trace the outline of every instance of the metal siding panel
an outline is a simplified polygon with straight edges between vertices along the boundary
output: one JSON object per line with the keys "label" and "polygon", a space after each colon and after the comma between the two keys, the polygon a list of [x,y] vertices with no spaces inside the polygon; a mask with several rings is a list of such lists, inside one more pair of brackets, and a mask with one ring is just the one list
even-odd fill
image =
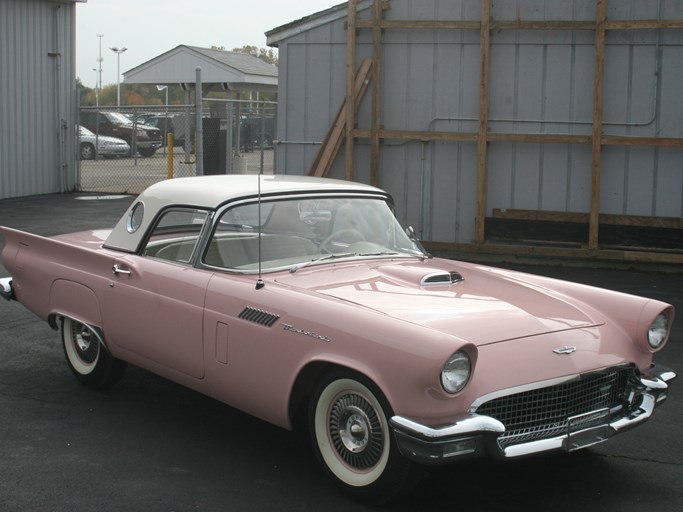
{"label": "metal siding panel", "polygon": [[489,146],[488,161],[487,198],[487,208],[489,211],[493,208],[515,208],[514,198],[516,161],[515,157],[516,145],[512,143],[491,143]]}
{"label": "metal siding panel", "polygon": [[[490,105],[490,130],[523,133],[554,133],[591,134],[593,104],[594,34],[590,31],[503,31],[492,34]],[[383,33],[382,124],[392,130],[475,131],[478,112],[479,74],[479,32],[475,30],[392,30]],[[683,97],[679,92],[683,77],[683,31],[608,31],[606,65],[605,134],[682,137]],[[421,142],[382,143],[380,183],[396,197],[400,217],[434,240],[468,243],[474,239],[476,183],[476,145],[470,143],[428,142],[423,155]],[[591,175],[591,147],[587,145],[493,143],[489,145],[487,215],[496,207],[588,212],[590,207]],[[345,35],[342,19],[281,42],[280,122],[286,127],[286,138],[300,136],[320,140],[326,133],[345,93]],[[603,153],[602,212],[640,215],[680,215],[683,203],[681,150],[606,146]],[[531,0],[523,2],[492,0],[493,19],[558,20],[595,20],[595,0]],[[385,13],[386,19],[480,19],[480,0],[428,0],[424,2],[393,1]],[[683,18],[683,3],[671,0],[608,2],[609,19]],[[309,163],[316,152],[288,144],[277,158],[293,168]],[[368,180],[368,146],[359,140],[356,155],[356,179]],[[357,118],[359,128],[369,128],[370,95],[366,96]],[[358,61],[370,52],[370,31],[359,32]],[[343,178],[343,158],[337,158],[330,176]],[[655,86],[657,51],[661,53],[659,90]],[[659,97],[657,121],[651,122],[655,97]],[[309,45],[308,54],[300,46]]]}
{"label": "metal siding panel", "polygon": [[663,137],[683,137],[683,94],[681,94],[681,84],[683,84],[683,46],[668,46],[662,49],[661,80],[661,97],[659,101],[658,122],[656,135]]}
{"label": "metal siding panel", "polygon": [[476,145],[465,143],[436,143],[433,147],[433,168],[432,201],[429,221],[431,225],[431,240],[439,240],[469,242],[475,238],[475,227],[474,223],[476,207],[475,200],[477,195],[471,192],[476,190],[476,174],[471,170],[476,169]]}
{"label": "metal siding panel", "polygon": [[[305,79],[307,74],[306,44],[291,44],[287,45],[288,53],[288,64],[290,71],[286,74],[287,88],[288,93],[284,100],[287,104],[284,118],[285,122],[285,129],[280,136],[287,141],[305,141],[306,112],[308,108]],[[298,174],[297,170],[305,168],[304,152],[303,145],[288,143],[287,148],[286,174]],[[292,73],[291,69],[298,70]]]}
{"label": "metal siding panel", "polygon": [[384,49],[383,61],[385,73],[382,78],[383,87],[382,94],[382,121],[387,128],[396,129],[406,126],[406,105],[408,90],[408,78],[410,70],[408,66],[409,56],[409,47],[405,45],[386,45]]}
{"label": "metal siding panel", "polygon": [[568,193],[568,184],[569,180],[567,163],[568,159],[568,145],[558,144],[549,144],[544,147],[540,169],[541,177],[540,198],[539,209],[546,210],[567,210],[566,198]]}
{"label": "metal siding panel", "polygon": [[405,105],[406,112],[404,129],[411,130],[427,130],[431,120],[435,117],[433,101],[433,80],[425,81],[424,77],[434,76],[436,65],[434,44],[410,44],[408,58],[407,91]]}
{"label": "metal siding panel", "polygon": [[[7,0],[0,3],[0,69],[4,69],[0,91],[0,198],[57,192],[63,190],[59,172],[60,117],[70,125],[75,117],[74,101],[75,75],[74,5],[34,0]],[[64,163],[69,170],[75,168],[75,155],[71,148],[76,146],[75,135],[69,131],[64,139],[65,155]],[[62,57],[48,56],[50,52],[60,52]]]}
{"label": "metal siding panel", "polygon": [[681,163],[683,160],[683,150],[675,148],[660,148],[657,152],[658,161],[656,168],[657,172],[656,177],[656,187],[654,197],[654,206],[651,214],[656,216],[673,217],[683,217],[683,167]]}

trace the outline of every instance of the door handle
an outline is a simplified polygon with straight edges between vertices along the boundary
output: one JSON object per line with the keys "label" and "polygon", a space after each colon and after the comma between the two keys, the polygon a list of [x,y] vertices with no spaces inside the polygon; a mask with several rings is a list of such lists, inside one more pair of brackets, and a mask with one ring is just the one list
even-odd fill
{"label": "door handle", "polygon": [[131,271],[130,270],[126,270],[120,267],[119,266],[118,264],[114,264],[112,268],[113,275],[114,274],[120,274],[131,275]]}

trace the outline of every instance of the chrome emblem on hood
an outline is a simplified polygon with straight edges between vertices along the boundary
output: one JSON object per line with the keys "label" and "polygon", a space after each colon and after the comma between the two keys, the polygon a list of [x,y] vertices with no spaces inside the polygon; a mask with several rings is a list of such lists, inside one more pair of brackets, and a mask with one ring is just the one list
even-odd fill
{"label": "chrome emblem on hood", "polygon": [[556,354],[570,354],[576,351],[578,349],[574,346],[565,346],[565,347],[558,349],[552,351]]}

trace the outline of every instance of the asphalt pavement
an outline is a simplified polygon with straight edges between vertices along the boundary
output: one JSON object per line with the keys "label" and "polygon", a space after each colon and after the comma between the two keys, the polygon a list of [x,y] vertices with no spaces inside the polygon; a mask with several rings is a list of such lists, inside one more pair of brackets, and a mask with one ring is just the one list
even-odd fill
{"label": "asphalt pavement", "polygon": [[[325,511],[372,510],[339,494],[319,469],[306,439],[268,424],[142,370],[130,366],[121,382],[106,392],[91,391],[78,384],[66,366],[58,334],[16,302],[0,302],[0,511],[128,511]],[[596,447],[569,455],[545,456],[510,462],[482,460],[461,463],[432,473],[408,499],[382,508],[391,511],[411,510],[625,512],[648,509],[662,512],[683,510],[683,380],[674,381],[670,397],[648,423]],[[47,236],[65,232],[112,227],[134,198],[130,196],[98,196],[90,194],[67,194],[0,200],[0,224]],[[683,273],[660,273],[648,271],[517,265],[518,269],[656,298],[676,305],[680,315],[668,346],[655,360],[683,374]],[[0,264],[0,277],[8,274]]]}

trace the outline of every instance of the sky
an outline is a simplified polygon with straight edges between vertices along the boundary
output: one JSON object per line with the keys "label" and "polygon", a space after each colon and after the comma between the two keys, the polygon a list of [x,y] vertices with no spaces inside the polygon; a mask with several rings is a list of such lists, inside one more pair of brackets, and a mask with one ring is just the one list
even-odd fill
{"label": "sky", "polygon": [[86,87],[95,88],[101,41],[102,71],[102,86],[115,84],[117,80],[117,56],[110,47],[127,47],[126,51],[120,54],[120,74],[182,44],[201,47],[222,46],[227,50],[248,45],[267,48],[264,32],[339,4],[344,0],[168,0],[89,0],[76,5],[76,73]]}

